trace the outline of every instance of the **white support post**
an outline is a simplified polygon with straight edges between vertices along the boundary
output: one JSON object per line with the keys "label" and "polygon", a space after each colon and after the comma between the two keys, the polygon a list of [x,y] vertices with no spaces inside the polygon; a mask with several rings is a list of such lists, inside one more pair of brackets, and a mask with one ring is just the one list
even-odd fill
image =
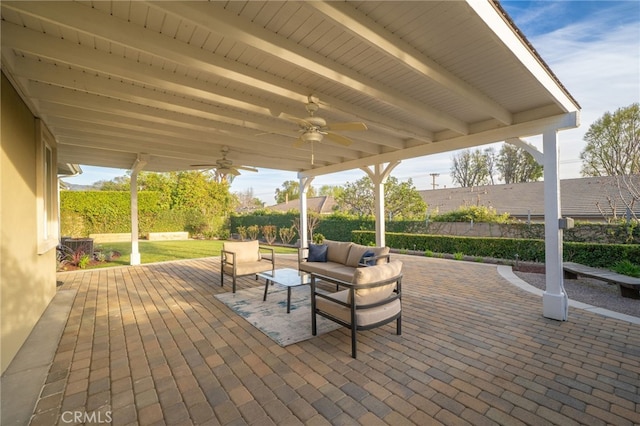
{"label": "white support post", "polygon": [[308,220],[307,216],[308,214],[307,195],[309,187],[314,178],[312,177],[303,177],[299,179],[300,193],[300,233],[299,237],[300,247],[308,247]]}
{"label": "white support post", "polygon": [[138,192],[137,181],[138,173],[143,169],[147,162],[145,155],[139,155],[132,168],[130,183],[131,213],[131,248],[130,265],[139,265],[141,262],[141,258],[139,250],[139,245],[138,236],[139,232],[138,213]]}
{"label": "white support post", "polygon": [[565,292],[563,282],[563,232],[559,225],[559,220],[561,216],[560,188],[557,137],[557,129],[550,129],[543,134],[544,169],[544,205],[545,227],[545,253],[546,289],[543,295],[543,317],[566,322],[568,315],[568,298]]}
{"label": "white support post", "polygon": [[375,218],[376,240],[376,246],[381,247],[386,245],[385,231],[386,233],[384,210],[385,203],[384,192],[384,184],[393,169],[400,164],[400,160],[386,164],[386,168],[383,164],[375,164],[373,170],[367,167],[363,167],[362,170],[365,171],[372,181],[374,185],[374,208]]}

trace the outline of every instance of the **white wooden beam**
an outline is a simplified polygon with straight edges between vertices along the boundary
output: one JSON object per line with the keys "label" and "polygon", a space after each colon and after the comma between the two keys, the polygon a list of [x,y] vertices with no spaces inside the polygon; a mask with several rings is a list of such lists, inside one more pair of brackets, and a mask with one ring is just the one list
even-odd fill
{"label": "white wooden beam", "polygon": [[[308,87],[301,87],[256,69],[209,54],[192,46],[108,16],[72,2],[63,2],[49,15],[49,8],[40,4],[10,4],[16,10],[84,32],[123,46],[182,64],[190,55],[195,57],[186,64],[214,78],[222,77],[265,92],[264,98],[280,96],[285,104],[293,101],[300,104],[300,109],[291,109],[284,111],[291,115],[299,115],[309,93]],[[262,99],[245,95],[239,92],[154,67],[150,67],[116,55],[110,55],[109,60],[104,60],[105,53],[74,43],[30,30],[8,22],[3,22],[2,29],[3,50],[10,48],[62,62],[100,74],[107,74],[193,97],[197,97],[255,113],[261,114],[272,119],[283,111],[281,102],[277,111],[265,105]],[[430,132],[412,125],[401,124],[382,115],[370,112],[328,96],[323,96],[325,102],[359,117],[368,124],[378,127],[390,135],[430,142],[433,136]],[[74,20],[88,13],[94,26]],[[145,44],[138,43],[144,39]]]}
{"label": "white wooden beam", "polygon": [[531,154],[535,161],[540,165],[544,165],[544,157],[543,153],[536,149],[536,147],[527,142],[520,138],[508,138],[505,142],[509,143],[519,148],[523,149],[530,154]]}
{"label": "white wooden beam", "polygon": [[376,235],[376,246],[383,247],[386,245],[386,236],[384,208],[385,204],[384,186],[393,169],[399,165],[401,161],[396,161],[386,164],[377,164],[372,167],[364,167],[360,168],[370,177],[374,185],[374,207]]}
{"label": "white wooden beam", "polygon": [[185,3],[161,2],[149,2],[150,6],[192,22],[199,26],[204,27],[258,49],[266,53],[305,69],[323,78],[328,79],[386,103],[394,107],[408,111],[440,124],[461,134],[468,134],[468,128],[466,123],[444,112],[415,101],[408,97],[381,86],[379,82],[375,82],[338,63],[334,62],[287,39],[255,25],[248,25],[247,22],[228,12],[221,10],[212,11],[206,3],[193,2]]}
{"label": "white wooden beam", "polygon": [[414,72],[433,81],[462,98],[466,102],[489,114],[504,124],[512,124],[512,119],[511,113],[494,101],[478,90],[449,72],[443,67],[428,57],[420,53],[399,38],[377,24],[347,3],[335,2],[312,1],[303,3],[321,12],[335,23],[364,42],[396,60]]}

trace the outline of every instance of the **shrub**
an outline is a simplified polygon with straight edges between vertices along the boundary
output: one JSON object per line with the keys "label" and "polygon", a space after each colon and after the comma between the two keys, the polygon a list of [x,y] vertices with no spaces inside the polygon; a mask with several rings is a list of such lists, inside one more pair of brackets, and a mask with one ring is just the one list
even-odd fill
{"label": "shrub", "polygon": [[[544,240],[534,239],[461,237],[454,237],[435,235],[416,234],[386,233],[386,243],[389,247],[400,249],[407,247],[414,247],[418,250],[424,251],[429,250],[440,253],[465,253],[472,256],[479,256],[513,260],[517,254],[520,261],[545,262],[545,245]],[[634,244],[608,244],[565,242],[563,246],[564,260],[578,263],[589,266],[605,268],[611,267],[612,259],[633,261],[635,259],[640,259],[640,245]],[[352,236],[352,241],[365,245],[375,241],[375,232],[369,231],[353,231]]]}
{"label": "shrub", "polygon": [[629,260],[623,260],[616,263],[611,269],[616,272],[625,275],[633,277],[640,277],[640,265],[635,264]]}
{"label": "shrub", "polygon": [[273,225],[266,225],[262,227],[262,233],[268,245],[273,245],[276,239],[277,227]]}
{"label": "shrub", "polygon": [[249,239],[253,240],[257,240],[258,238],[260,229],[258,225],[252,225],[247,227],[247,232]]}
{"label": "shrub", "polygon": [[296,234],[295,228],[293,226],[286,228],[287,227],[280,228],[279,232],[280,238],[283,244],[288,245],[290,245],[291,241],[292,241]]}
{"label": "shrub", "polygon": [[487,206],[469,206],[467,207],[462,207],[455,211],[437,215],[431,217],[431,221],[438,222],[481,222],[504,223],[508,223],[511,219],[509,214],[505,213],[501,215],[498,215],[495,209]]}

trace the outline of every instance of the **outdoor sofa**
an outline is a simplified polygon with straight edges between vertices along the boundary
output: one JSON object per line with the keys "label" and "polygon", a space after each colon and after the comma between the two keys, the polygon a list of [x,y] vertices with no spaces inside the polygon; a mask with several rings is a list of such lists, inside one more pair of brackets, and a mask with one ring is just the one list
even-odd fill
{"label": "outdoor sofa", "polygon": [[305,272],[318,274],[330,277],[339,280],[351,282],[358,267],[371,266],[390,262],[389,247],[372,247],[356,244],[352,242],[343,242],[328,240],[324,240],[323,244],[310,244],[309,247],[303,247],[298,249],[298,269]]}

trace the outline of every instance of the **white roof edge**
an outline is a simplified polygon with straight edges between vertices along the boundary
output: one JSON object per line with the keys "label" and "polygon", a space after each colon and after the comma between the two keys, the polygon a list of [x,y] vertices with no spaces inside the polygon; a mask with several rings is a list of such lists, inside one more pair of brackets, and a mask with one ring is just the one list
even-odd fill
{"label": "white roof edge", "polygon": [[467,3],[505,45],[549,92],[555,98],[557,103],[567,112],[572,112],[580,109],[579,105],[562,85],[526,39],[521,35],[514,23],[497,1],[489,0],[466,0]]}

